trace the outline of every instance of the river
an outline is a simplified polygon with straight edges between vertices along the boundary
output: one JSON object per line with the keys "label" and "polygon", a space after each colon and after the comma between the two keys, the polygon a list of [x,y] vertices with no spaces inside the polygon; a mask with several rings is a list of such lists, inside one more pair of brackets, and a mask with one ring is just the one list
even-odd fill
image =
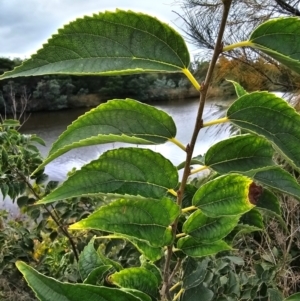
{"label": "river", "polygon": [[[28,120],[23,126],[21,132],[29,134],[36,134],[45,141],[47,147],[39,147],[43,156],[47,155],[52,144],[57,138],[66,128],[67,126],[79,116],[89,110],[85,107],[84,109],[68,110],[32,113]],[[49,176],[49,180],[57,180],[62,181],[66,176],[67,172],[74,167],[79,168],[83,165],[91,160],[95,159],[105,151],[110,149],[128,145],[120,143],[113,143],[111,144],[99,145],[75,149],[61,156],[47,165],[45,171]],[[177,127],[177,133],[176,138],[185,145],[189,142],[192,134],[198,107],[198,99],[162,102],[153,103],[156,107],[165,111],[172,116]],[[218,141],[228,137],[229,133],[228,125],[224,125],[212,126],[201,130],[197,142],[194,155],[204,154],[209,147]],[[172,143],[168,142],[162,145],[152,146],[138,146],[141,147],[147,147],[161,154],[172,161],[176,165],[185,160],[184,152]],[[224,113],[230,101],[214,100],[207,101],[204,111],[204,122],[209,120],[216,119]],[[0,207],[7,209],[13,217],[19,212],[16,204],[12,204],[10,200],[7,198],[0,203]]]}

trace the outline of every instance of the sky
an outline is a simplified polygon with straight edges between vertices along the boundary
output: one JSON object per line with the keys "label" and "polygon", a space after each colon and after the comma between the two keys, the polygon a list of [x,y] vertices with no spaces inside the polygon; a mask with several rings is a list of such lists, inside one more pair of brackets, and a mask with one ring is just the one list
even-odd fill
{"label": "sky", "polygon": [[139,12],[143,12],[156,17],[179,31],[175,24],[179,22],[177,15],[172,10],[181,13],[179,5],[174,3],[174,0],[0,0],[0,57],[7,57],[12,59],[18,57],[23,59],[28,58],[38,50],[59,28],[73,20],[84,15],[91,15],[98,12],[107,10],[114,11],[116,8],[133,10]]}

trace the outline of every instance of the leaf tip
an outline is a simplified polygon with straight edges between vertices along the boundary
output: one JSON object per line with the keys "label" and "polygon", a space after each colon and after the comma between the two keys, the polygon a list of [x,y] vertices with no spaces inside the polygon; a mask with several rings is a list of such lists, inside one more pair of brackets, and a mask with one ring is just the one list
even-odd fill
{"label": "leaf tip", "polygon": [[257,203],[259,199],[263,192],[263,190],[262,186],[258,185],[253,182],[249,185],[249,187],[248,198],[250,203],[255,206]]}

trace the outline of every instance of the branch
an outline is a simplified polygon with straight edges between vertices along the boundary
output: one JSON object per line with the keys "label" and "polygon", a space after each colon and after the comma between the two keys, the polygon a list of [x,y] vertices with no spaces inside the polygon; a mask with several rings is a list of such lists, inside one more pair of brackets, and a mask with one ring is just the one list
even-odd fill
{"label": "branch", "polygon": [[[70,243],[75,257],[77,262],[79,261],[79,256],[74,242],[71,236],[66,228],[60,223],[59,218],[56,217],[46,206],[47,205],[43,205],[44,208],[49,214],[58,227],[60,228],[62,232],[68,239]],[[33,194],[36,198],[38,200],[40,200],[40,198],[38,194],[36,192],[31,184],[24,175],[17,170],[16,171],[16,172],[23,180]]]}
{"label": "branch", "polygon": [[296,16],[300,16],[300,11],[296,8],[292,6],[285,1],[281,0],[275,0],[276,3],[282,8],[284,13],[288,12],[293,15]]}
{"label": "branch", "polygon": [[[217,40],[214,48],[214,52],[207,73],[204,84],[201,87],[200,93],[199,106],[193,133],[190,143],[186,146],[186,162],[179,190],[177,192],[177,203],[181,208],[182,204],[183,195],[188,178],[190,174],[190,166],[195,146],[199,131],[203,127],[203,123],[202,119],[208,88],[209,85],[212,79],[213,71],[216,65],[219,55],[222,53],[223,45],[222,41],[229,12],[232,0],[224,0],[223,3],[224,8],[223,9],[222,19],[220,25]],[[164,269],[163,285],[160,292],[162,301],[167,297],[170,301],[170,290],[172,277],[169,276],[170,272],[170,265],[172,254],[173,254],[172,245],[168,247]],[[178,225],[178,217],[172,225],[173,235],[174,239],[175,238]],[[173,269],[171,276],[176,273]]]}

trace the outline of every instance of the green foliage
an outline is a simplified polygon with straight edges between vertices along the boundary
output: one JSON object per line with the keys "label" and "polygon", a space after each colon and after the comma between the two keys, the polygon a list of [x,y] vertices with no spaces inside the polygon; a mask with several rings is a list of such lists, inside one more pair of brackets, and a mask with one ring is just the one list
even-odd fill
{"label": "green foliage", "polygon": [[[273,94],[265,92],[254,92],[242,96],[230,106],[227,112],[227,116],[230,121],[241,128],[259,135],[263,136],[270,141],[279,152],[296,168],[300,165],[300,152],[297,146],[299,143],[299,135],[298,128],[300,124],[300,116],[293,108],[280,98]],[[258,116],[262,116],[259,119]]]}
{"label": "green foliage", "polygon": [[300,22],[299,18],[293,17],[288,17],[290,18],[285,18],[270,20],[261,25],[257,28],[253,32],[250,37],[251,44],[256,48],[266,53],[275,59],[288,67],[299,74],[300,69],[299,62],[300,58],[299,53],[299,45],[295,42],[299,39],[298,34],[300,26]]}
{"label": "green foliage", "polygon": [[[300,131],[298,126],[300,115],[281,98],[266,92],[247,93],[240,85],[234,83],[238,98],[228,109],[226,117],[215,121],[202,122],[202,109],[216,59],[212,60],[205,84],[201,86],[188,70],[189,57],[184,40],[170,27],[147,15],[122,11],[108,12],[77,20],[64,27],[35,55],[13,71],[5,73],[1,78],[47,74],[85,74],[112,75],[158,71],[171,72],[183,72],[200,93],[200,108],[197,116],[194,134],[189,145],[185,146],[175,138],[176,128],[172,117],[163,112],[130,99],[123,100],[117,99],[101,105],[78,119],[55,142],[49,155],[32,174],[36,175],[50,161],[71,149],[93,144],[119,141],[136,144],[160,144],[169,141],[184,151],[186,155],[182,179],[179,184],[177,168],[167,159],[150,149],[129,147],[110,150],[71,174],[58,188],[36,194],[36,206],[51,204],[58,206],[66,199],[87,196],[101,196],[109,203],[101,206],[87,217],[77,216],[69,228],[73,232],[92,229],[104,231],[89,242],[79,257],[78,268],[82,283],[60,282],[44,275],[22,262],[17,262],[17,267],[40,300],[81,300],[88,296],[90,300],[198,300],[200,295],[207,300],[265,300],[270,297],[280,299],[280,294],[272,284],[277,272],[275,266],[256,264],[256,277],[235,273],[231,269],[233,264],[242,265],[240,258],[228,256],[211,264],[208,256],[218,254],[231,254],[236,240],[243,233],[263,230],[264,213],[280,216],[278,199],[267,187],[299,199],[300,186],[294,177],[272,159],[277,150],[296,169],[300,169],[299,143]],[[291,58],[289,47],[280,47],[288,35],[298,42],[298,37],[287,23],[297,27],[298,19],[272,19],[272,34],[267,35],[270,23],[262,24],[247,41],[238,45],[256,47],[298,71],[300,62],[297,56]],[[230,122],[250,133],[230,138],[211,147],[204,158],[192,160],[197,134],[201,128],[224,122]],[[130,241],[136,249],[131,263],[127,252],[125,264],[103,253],[101,248],[93,249],[97,239],[106,240],[113,239]],[[216,173],[198,188],[186,185],[189,176],[204,169],[212,169]],[[63,225],[49,213],[71,244],[75,255],[74,241]],[[221,53],[222,45],[220,40],[215,48],[215,58]],[[200,168],[191,171],[191,164],[201,164]],[[237,45],[223,47],[223,51],[230,50]],[[229,9],[230,1],[223,1],[225,8]],[[5,153],[3,161],[9,161]],[[135,253],[140,253],[139,261]]]}
{"label": "green foliage", "polygon": [[[136,144],[151,144],[162,143],[176,136],[176,127],[172,118],[162,111],[148,105],[142,104],[130,99],[120,100],[110,100],[105,104],[99,106],[93,110],[87,113],[69,126],[67,131],[65,131],[53,145],[49,153],[48,159],[42,164],[44,165],[66,152],[76,147],[80,147],[117,141],[122,142]],[[147,121],[147,127],[142,128],[140,125]]]}
{"label": "green foliage", "polygon": [[124,234],[140,240],[144,240],[154,247],[161,247],[172,243],[172,232],[169,226],[179,215],[179,208],[171,199],[165,198],[158,200],[153,200],[149,199],[143,200],[137,200],[125,199],[117,200],[106,206],[102,206],[99,210],[92,214],[86,219],[72,225],[69,229],[96,229],[104,231],[111,232],[118,234]]}
{"label": "green foliage", "polygon": [[[18,196],[24,193],[26,189],[26,181],[30,175],[42,162],[42,158],[35,144],[37,143],[44,145],[44,141],[35,135],[29,135],[21,134],[16,130],[20,125],[19,121],[11,120],[4,120],[0,125],[0,188],[3,198],[7,195],[14,200]],[[43,170],[42,169],[34,178],[38,181],[42,178]]]}
{"label": "green foliage", "polygon": [[[153,71],[157,72],[160,71],[179,72],[183,69],[188,67],[190,62],[187,47],[179,34],[170,27],[154,18],[149,16],[127,11],[117,10],[115,13],[107,12],[77,20],[59,30],[58,34],[53,36],[44,47],[31,59],[24,62],[20,68],[7,72],[3,78],[33,75],[54,74],[102,74],[111,75],[146,72]],[[72,49],[63,46],[71,43]],[[85,47],[82,47],[82,39],[85,39]],[[57,50],[59,50],[59,56],[57,56]]]}

